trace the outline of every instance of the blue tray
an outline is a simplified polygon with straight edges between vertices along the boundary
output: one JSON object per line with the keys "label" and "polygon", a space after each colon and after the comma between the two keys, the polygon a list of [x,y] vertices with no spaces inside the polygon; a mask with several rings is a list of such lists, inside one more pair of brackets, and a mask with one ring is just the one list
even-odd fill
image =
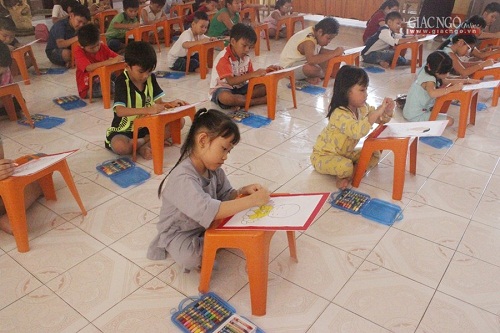
{"label": "blue tray", "polygon": [[271,123],[271,119],[259,115],[253,114],[250,115],[250,116],[243,119],[241,121],[242,124],[255,128],[259,128],[263,126],[265,126]]}
{"label": "blue tray", "polygon": [[67,68],[62,68],[56,67],[58,68],[39,68],[40,74],[62,74],[66,72],[67,70]]}
{"label": "blue tray", "polygon": [[438,149],[447,148],[452,146],[453,142],[452,140],[442,136],[430,136],[428,137],[420,137],[419,140],[420,141],[426,144]]}
{"label": "blue tray", "polygon": [[143,169],[134,165],[136,164],[126,157],[124,157],[113,160],[106,161],[96,166],[97,170],[104,175],[109,178],[118,185],[123,188],[142,183],[146,180],[150,178],[150,174]]}
{"label": "blue tray", "polygon": [[155,72],[156,77],[160,78],[171,79],[177,79],[181,78],[185,76],[185,73],[183,72],[176,72],[162,71],[159,71]]}
{"label": "blue tray", "polygon": [[[296,90],[299,91],[310,94],[314,95],[318,95],[322,94],[326,92],[326,89],[322,87],[318,86],[312,85],[304,81],[297,81],[296,84]],[[288,82],[287,87],[291,89],[291,84],[289,83]]]}
{"label": "blue tray", "polygon": [[[65,122],[65,118],[53,117],[41,114],[33,114],[35,115],[31,115],[31,119],[33,120],[35,127],[39,128],[50,129],[59,125]],[[18,120],[18,123],[25,126],[31,126],[25,117],[22,119]]]}
{"label": "blue tray", "polygon": [[396,221],[403,219],[402,211],[400,207],[389,202],[378,199],[372,199],[369,195],[350,189],[335,192],[330,195],[329,201],[332,207],[336,208],[355,214],[359,214],[364,217],[373,221],[390,226]]}
{"label": "blue tray", "polygon": [[366,66],[368,67],[363,67],[364,70],[371,73],[380,73],[385,72],[385,69],[380,67],[372,66]]}
{"label": "blue tray", "polygon": [[62,108],[67,111],[70,110],[83,107],[87,105],[87,103],[81,99],[80,98],[79,96],[74,95],[70,95],[68,96],[64,96],[53,99],[53,102]]}
{"label": "blue tray", "polygon": [[230,304],[223,300],[213,292],[209,292],[198,297],[184,299],[180,304],[178,309],[171,316],[172,322],[184,332],[190,333],[195,332],[204,332],[209,333],[216,332],[246,332],[265,333],[249,320],[236,314],[236,310]]}

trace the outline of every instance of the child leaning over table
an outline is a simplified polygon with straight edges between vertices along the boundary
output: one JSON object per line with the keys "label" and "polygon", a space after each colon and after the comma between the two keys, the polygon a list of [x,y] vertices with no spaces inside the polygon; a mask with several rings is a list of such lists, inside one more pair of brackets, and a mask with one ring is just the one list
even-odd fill
{"label": "child leaning over table", "polygon": [[[144,42],[131,42],[125,49],[126,70],[115,79],[115,97],[113,106],[114,116],[111,126],[107,130],[106,134],[105,147],[120,155],[128,155],[132,153],[133,141],[134,120],[140,116],[156,114],[166,109],[188,104],[180,100],[165,102],[161,99],[165,94],[158,84],[155,75],[151,72],[155,69],[157,62],[156,54],[151,44]],[[144,159],[152,159],[152,154],[149,139],[149,133],[147,128],[141,128],[138,132],[138,152]],[[165,145],[171,145],[171,137],[168,124],[165,133]]]}
{"label": "child leaning over table", "polygon": [[[204,232],[216,220],[231,216],[250,207],[266,204],[270,198],[270,192],[259,184],[253,184],[245,186],[237,190],[232,187],[222,167],[230,152],[240,139],[240,133],[237,125],[225,114],[216,110],[200,109],[196,114],[189,132],[181,148],[181,156],[175,165],[159,186],[158,194],[162,201],[162,205],[157,226],[158,233],[148,248],[147,257],[153,260],[161,260],[167,258],[167,253],[180,265],[185,269],[195,269],[200,266],[202,257]],[[162,186],[166,179],[166,184],[162,192]],[[240,194],[246,196],[239,198]]]}
{"label": "child leaning over table", "polygon": [[[12,64],[12,60],[11,55],[9,49],[7,45],[0,41],[0,87],[3,86],[8,85],[13,83],[13,79],[10,68]],[[7,112],[0,99],[0,116],[6,116]],[[15,109],[18,114],[21,112],[21,108],[15,97],[14,102]]]}
{"label": "child leaning over table", "polygon": [[[391,120],[395,104],[392,99],[386,97],[377,109],[366,104],[369,79],[367,73],[359,67],[344,65],[338,72],[334,84],[332,97],[327,116],[329,120],[328,124],[322,131],[316,140],[310,160],[316,171],[320,173],[336,176],[336,186],[340,189],[346,189],[351,182],[355,164],[359,159],[361,150],[355,148],[360,139],[368,134],[374,123],[385,123]],[[368,167],[373,167],[378,163],[380,152],[377,151],[373,153]]]}
{"label": "child leaning over table", "polygon": [[[286,28],[283,26],[277,27],[278,20],[285,16],[290,14],[292,7],[291,0],[277,0],[275,6],[275,10],[272,11],[269,16],[264,19],[263,22],[268,24],[269,32],[269,37],[272,38],[279,34],[279,37],[286,37]],[[260,37],[264,37],[264,32],[262,32]]]}
{"label": "child leaning over table", "polygon": [[[15,37],[16,31],[16,27],[14,21],[10,18],[4,17],[0,17],[0,42],[5,43],[8,47],[10,51],[12,51],[19,47],[23,46]],[[32,66],[32,62],[31,57],[26,53],[24,57],[25,59],[26,67],[28,68]],[[19,70],[16,62],[13,62],[12,71],[12,75],[15,76],[19,74]]]}
{"label": "child leaning over table", "polygon": [[[232,107],[240,107],[245,105],[249,79],[266,75],[266,72],[278,69],[280,68],[276,66],[271,66],[267,69],[258,69],[254,71],[250,57],[248,55],[251,47],[255,44],[257,37],[253,28],[242,23],[238,23],[233,26],[230,32],[230,44],[219,53],[214,62],[214,68],[211,74],[210,88],[211,100],[223,109],[228,109]],[[266,103],[266,88],[262,85],[256,85],[252,95],[250,105],[257,105]]]}
{"label": "child leaning over table", "polygon": [[[196,45],[212,39],[206,36],[205,33],[208,27],[209,21],[207,14],[204,12],[195,12],[194,19],[190,28],[184,31],[170,49],[167,56],[167,64],[168,68],[178,71],[185,71],[187,65],[187,49]],[[199,53],[191,54],[189,66],[189,72],[199,72]]]}
{"label": "child leaning over table", "polygon": [[[398,44],[417,41],[417,36],[408,37],[404,37],[404,35],[399,35],[403,18],[399,12],[389,12],[385,18],[385,25],[379,28],[377,32],[368,38],[365,44],[365,48],[361,52],[364,63],[377,64],[384,68],[389,68],[395,53],[394,48]],[[397,65],[400,66],[409,65],[410,61],[402,56],[399,56],[397,60]]]}
{"label": "child leaning over table", "polygon": [[116,15],[112,20],[106,32],[107,43],[110,49],[117,53],[121,53],[125,47],[125,41],[126,31],[136,28],[140,26],[138,17],[139,5],[139,0],[123,0],[123,12]]}
{"label": "child leaning over table", "polygon": [[[89,82],[89,72],[91,72],[99,67],[109,65],[123,61],[123,57],[114,52],[105,44],[100,42],[100,33],[98,28],[92,24],[87,24],[78,31],[78,40],[81,46],[75,49],[76,79],[78,91],[81,98],[88,98]],[[95,76],[93,84],[92,97],[102,97],[102,92],[99,77]]]}
{"label": "child leaning over table", "polygon": [[142,10],[140,14],[141,23],[147,25],[156,23],[167,19],[166,13],[162,10],[165,5],[166,0],[150,0],[149,5],[145,6]]}

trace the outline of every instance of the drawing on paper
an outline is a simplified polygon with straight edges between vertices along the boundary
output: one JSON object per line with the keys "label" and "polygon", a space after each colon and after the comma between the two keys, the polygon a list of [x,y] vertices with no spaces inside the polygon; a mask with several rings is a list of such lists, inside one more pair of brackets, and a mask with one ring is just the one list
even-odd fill
{"label": "drawing on paper", "polygon": [[248,210],[243,217],[241,223],[245,225],[254,223],[261,219],[266,217],[275,218],[285,218],[290,217],[298,213],[301,209],[299,205],[295,204],[282,204],[276,205],[274,201],[270,200],[267,204]]}

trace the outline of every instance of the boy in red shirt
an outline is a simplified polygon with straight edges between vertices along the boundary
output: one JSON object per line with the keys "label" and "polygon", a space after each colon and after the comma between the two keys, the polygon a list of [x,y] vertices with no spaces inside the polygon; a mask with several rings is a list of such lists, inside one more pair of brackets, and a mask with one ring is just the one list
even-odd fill
{"label": "boy in red shirt", "polygon": [[[82,98],[87,98],[89,87],[89,72],[90,72],[99,67],[108,65],[123,61],[123,57],[112,51],[105,43],[101,43],[99,30],[94,24],[87,24],[78,31],[78,40],[81,46],[75,50],[76,78],[79,95]],[[102,97],[101,85],[97,76],[94,80],[93,85],[92,97]]]}

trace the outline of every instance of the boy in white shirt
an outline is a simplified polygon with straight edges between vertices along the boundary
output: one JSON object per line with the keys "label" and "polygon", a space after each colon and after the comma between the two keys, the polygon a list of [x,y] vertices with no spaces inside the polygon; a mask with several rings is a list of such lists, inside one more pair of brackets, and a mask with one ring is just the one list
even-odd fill
{"label": "boy in white shirt", "polygon": [[[404,35],[399,35],[403,18],[399,12],[391,12],[386,15],[385,20],[386,24],[380,28],[376,33],[368,38],[366,42],[365,47],[361,52],[364,63],[377,64],[384,68],[389,68],[394,56],[394,46],[407,42],[417,41],[417,37],[404,37]],[[409,65],[410,61],[400,55],[397,61],[397,65],[400,66]]]}
{"label": "boy in white shirt", "polygon": [[[206,36],[205,33],[208,29],[209,21],[207,14],[204,12],[196,12],[190,28],[184,31],[170,49],[167,56],[167,67],[176,71],[185,71],[187,65],[187,49],[192,46],[199,44],[212,39]],[[199,58],[197,53],[190,56],[189,72],[199,72]]]}

